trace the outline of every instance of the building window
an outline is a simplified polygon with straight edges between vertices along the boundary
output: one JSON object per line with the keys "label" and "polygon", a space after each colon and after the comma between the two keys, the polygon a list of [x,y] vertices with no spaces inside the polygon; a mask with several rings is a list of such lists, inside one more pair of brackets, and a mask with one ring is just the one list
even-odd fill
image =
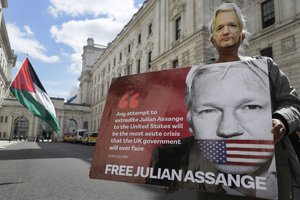
{"label": "building window", "polygon": [[148,26],[148,35],[151,35],[152,33],[152,24],[151,22]]}
{"label": "building window", "polygon": [[108,93],[110,85],[108,81],[107,82],[107,93]]}
{"label": "building window", "polygon": [[116,62],[116,58],[114,58],[113,61],[113,65],[115,68]]}
{"label": "building window", "polygon": [[122,61],[122,52],[120,52],[119,56],[119,60]]}
{"label": "building window", "polygon": [[3,122],[3,116],[1,116],[0,121],[1,122]]}
{"label": "building window", "polygon": [[274,0],[270,0],[263,2],[261,6],[262,14],[262,22],[263,28],[265,28],[272,25],[273,23],[274,25],[275,19],[274,2]]}
{"label": "building window", "polygon": [[88,129],[88,122],[84,122],[83,127],[84,129]]}
{"label": "building window", "polygon": [[103,98],[104,96],[104,91],[105,87],[103,83],[101,86],[100,94],[100,98]]}
{"label": "building window", "polygon": [[181,34],[181,17],[180,17],[176,19],[175,22],[175,40],[178,40],[180,38]]}
{"label": "building window", "polygon": [[6,115],[5,120],[6,123],[8,121],[8,117]]}
{"label": "building window", "polygon": [[128,53],[132,52],[131,51],[131,45],[129,43],[128,48]]}
{"label": "building window", "polygon": [[260,50],[260,54],[263,56],[267,56],[268,57],[273,58],[272,47],[267,47],[267,48]]}
{"label": "building window", "polygon": [[141,32],[138,36],[138,44],[142,43],[141,42]]}
{"label": "building window", "polygon": [[179,66],[178,59],[176,59],[172,61],[172,66],[173,68],[177,68]]}
{"label": "building window", "polygon": [[152,68],[151,67],[152,54],[151,50],[148,54],[148,69]]}
{"label": "building window", "polygon": [[131,65],[127,65],[126,71],[127,75],[130,75],[131,74],[131,70],[132,66]]}
{"label": "building window", "polygon": [[137,59],[137,72],[139,75],[140,72],[141,62],[140,58],[138,61]]}

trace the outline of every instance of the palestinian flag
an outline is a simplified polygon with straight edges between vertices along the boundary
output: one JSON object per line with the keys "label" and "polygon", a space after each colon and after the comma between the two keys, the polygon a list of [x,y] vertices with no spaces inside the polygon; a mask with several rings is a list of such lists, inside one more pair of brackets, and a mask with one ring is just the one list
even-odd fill
{"label": "palestinian flag", "polygon": [[58,133],[60,129],[56,115],[54,106],[48,95],[40,81],[31,64],[27,58],[26,58],[11,85],[10,90],[19,102],[22,104],[31,112],[36,116],[48,123],[53,130]]}

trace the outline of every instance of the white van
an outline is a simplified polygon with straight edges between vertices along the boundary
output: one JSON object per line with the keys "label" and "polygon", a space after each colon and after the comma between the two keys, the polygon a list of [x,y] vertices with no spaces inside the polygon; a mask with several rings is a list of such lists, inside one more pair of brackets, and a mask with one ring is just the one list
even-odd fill
{"label": "white van", "polygon": [[85,133],[89,131],[86,129],[78,129],[74,130],[74,131],[72,135],[72,139],[73,143],[80,143],[82,142],[82,138],[84,134]]}

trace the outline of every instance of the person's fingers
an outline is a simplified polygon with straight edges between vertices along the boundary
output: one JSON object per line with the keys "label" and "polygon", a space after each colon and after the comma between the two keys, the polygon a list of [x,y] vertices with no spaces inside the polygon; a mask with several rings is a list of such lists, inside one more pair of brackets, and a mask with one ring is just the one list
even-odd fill
{"label": "person's fingers", "polygon": [[280,120],[276,119],[273,119],[272,122],[272,132],[274,137],[274,141],[275,145],[280,142],[283,138],[286,132],[286,130],[283,124]]}

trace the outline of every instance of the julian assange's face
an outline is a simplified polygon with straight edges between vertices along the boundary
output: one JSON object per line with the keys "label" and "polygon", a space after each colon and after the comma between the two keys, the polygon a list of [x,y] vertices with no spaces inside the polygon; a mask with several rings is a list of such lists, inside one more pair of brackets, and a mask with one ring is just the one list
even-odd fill
{"label": "julian assange's face", "polygon": [[230,47],[240,42],[240,38],[242,37],[242,31],[238,22],[238,19],[236,14],[235,11],[231,10],[229,11],[223,11],[218,14],[215,21],[213,35],[214,44],[215,46],[224,48],[225,47]]}
{"label": "julian assange's face", "polygon": [[[271,111],[270,96],[266,85],[261,81],[259,77],[246,67],[228,69],[225,76],[224,70],[216,72],[211,72],[195,77],[193,91],[195,95],[191,112],[191,123],[194,135],[196,140],[227,140],[231,139],[238,140],[272,140],[271,127]],[[232,173],[236,172],[241,173],[247,172],[251,173],[257,169],[257,167],[248,167],[217,165],[218,170],[228,173]]]}

